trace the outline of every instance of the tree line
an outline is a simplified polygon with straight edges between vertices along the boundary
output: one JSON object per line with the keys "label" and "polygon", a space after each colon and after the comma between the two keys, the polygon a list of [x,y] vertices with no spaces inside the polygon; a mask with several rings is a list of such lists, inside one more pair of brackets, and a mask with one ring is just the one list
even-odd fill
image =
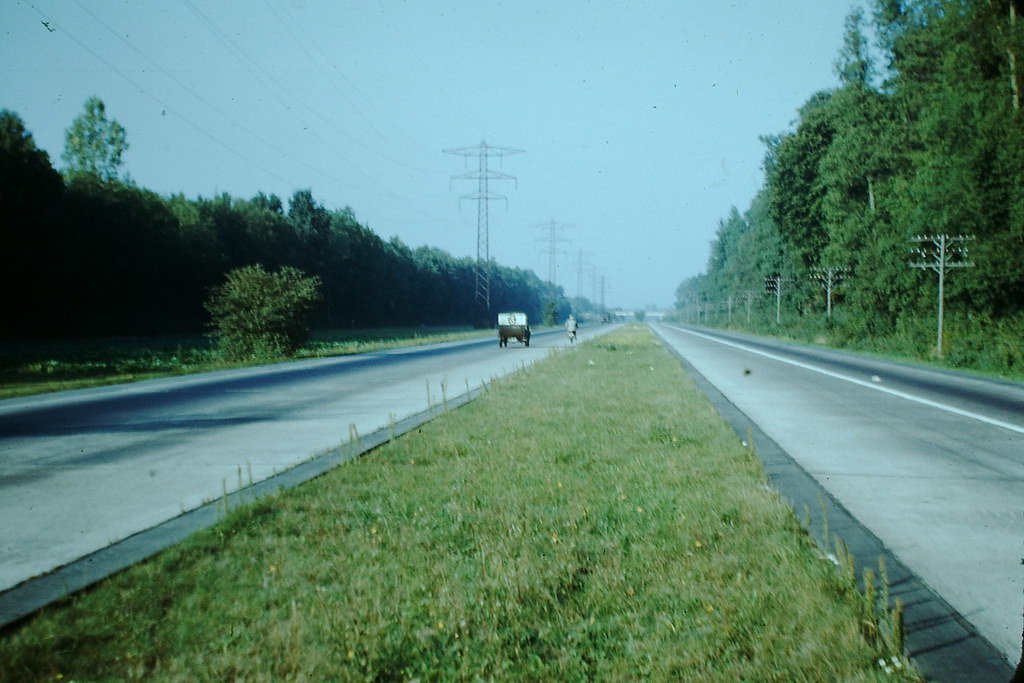
{"label": "tree line", "polygon": [[[197,332],[207,328],[206,300],[232,270],[257,264],[273,272],[287,266],[319,279],[323,287],[314,326],[325,328],[396,326],[493,324],[488,313],[478,310],[475,298],[475,262],[428,246],[411,248],[395,237],[386,241],[358,221],[352,208],[327,209],[307,189],[297,191],[287,200],[260,192],[247,200],[225,195],[190,199],[182,195],[162,196],[118,176],[128,138],[123,128],[108,117],[99,98],[90,98],[83,114],[66,130],[65,168],[58,172],[15,112],[0,110],[0,224],[5,266],[0,271],[0,336],[10,338]],[[542,281],[531,271],[491,263],[491,310],[522,310],[538,321],[544,314],[564,316],[571,307],[562,290]]]}
{"label": "tree line", "polygon": [[984,359],[997,367],[1024,365],[1019,343],[1024,331],[1024,117],[1021,107],[1024,72],[1024,0],[874,0],[868,13],[856,10],[848,16],[836,66],[838,87],[812,95],[800,109],[793,131],[765,137],[765,183],[744,213],[734,208],[719,223],[705,273],[682,282],[676,292],[678,312],[691,319],[804,329],[847,345],[872,345],[925,354],[934,350],[936,339],[927,333],[937,318],[937,272],[911,266],[916,237],[967,236],[956,256],[964,266],[946,274],[944,291],[950,354],[968,364]]}

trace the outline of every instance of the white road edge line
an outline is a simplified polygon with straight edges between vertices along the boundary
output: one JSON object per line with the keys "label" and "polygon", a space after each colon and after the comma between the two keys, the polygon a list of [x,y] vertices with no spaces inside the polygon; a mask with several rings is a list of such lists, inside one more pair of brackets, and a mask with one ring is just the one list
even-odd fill
{"label": "white road edge line", "polygon": [[665,325],[672,329],[706,339],[710,341],[738,349],[844,381],[955,414],[1009,430],[1024,435],[1024,428],[1013,424],[994,419],[975,413],[967,411],[902,392],[886,388],[877,384],[856,379],[829,371],[797,361],[759,350],[740,344],[723,340],[704,334],[671,325]]}

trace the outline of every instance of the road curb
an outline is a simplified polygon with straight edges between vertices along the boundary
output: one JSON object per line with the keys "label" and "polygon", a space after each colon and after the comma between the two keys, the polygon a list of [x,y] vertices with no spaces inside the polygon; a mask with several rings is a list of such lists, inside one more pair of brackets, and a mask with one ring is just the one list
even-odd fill
{"label": "road curb", "polygon": [[[432,400],[428,391],[428,408],[404,418],[364,436],[353,433],[349,442],[314,454],[307,460],[254,484],[235,490],[147,529],[133,534],[73,561],[0,591],[0,631],[12,628],[41,609],[64,599],[122,570],[146,560],[198,531],[212,526],[224,518],[226,511],[308,481],[324,473],[424,424],[434,418],[469,403],[488,391],[488,384],[485,379],[480,386],[453,397],[442,395]],[[78,401],[85,391],[106,401],[125,401],[121,388],[103,387],[102,391],[82,390],[74,395],[32,400],[37,408],[46,409],[69,400]],[[493,340],[472,339],[468,340],[374,352],[374,357],[413,351],[436,353],[438,348],[494,344]],[[245,382],[253,373],[284,374],[286,369],[277,365],[224,372],[212,381]],[[514,368],[497,377],[502,380],[529,366],[520,360]],[[211,381],[210,377],[187,379],[187,386]],[[372,362],[353,356],[345,357],[345,363]],[[305,366],[317,365],[327,361],[319,359],[315,362],[297,361]],[[593,338],[610,331],[613,327],[587,336]],[[128,390],[139,394],[138,384]],[[555,334],[556,329],[536,335]]]}
{"label": "road curb", "polygon": [[827,525],[830,535],[839,535],[853,556],[858,572],[865,567],[877,567],[880,556],[884,558],[889,578],[891,598],[903,600],[907,647],[911,658],[928,680],[970,683],[1007,683],[1014,674],[1013,668],[993,645],[976,631],[970,623],[910,570],[869,530],[790,456],[702,375],[694,366],[659,334],[663,346],[676,357],[717,411],[735,431],[742,441],[752,437],[752,445],[772,485],[790,505],[801,523],[809,520],[808,532],[822,548],[828,547],[822,536]]}
{"label": "road curb", "polygon": [[228,511],[311,480],[384,444],[393,439],[417,428],[438,416],[467,404],[487,390],[484,386],[444,401],[365,436],[360,436],[340,446],[326,450],[293,467],[247,487],[241,488],[143,531],[139,532],[40,576],[29,579],[0,593],[0,630],[16,627],[19,623],[45,607],[60,601],[118,572],[148,559],[198,531],[211,527],[223,519]]}

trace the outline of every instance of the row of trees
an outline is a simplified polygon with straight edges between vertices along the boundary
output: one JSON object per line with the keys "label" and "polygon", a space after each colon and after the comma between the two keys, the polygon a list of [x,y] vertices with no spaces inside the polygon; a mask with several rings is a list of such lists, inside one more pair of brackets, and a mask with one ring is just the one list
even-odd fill
{"label": "row of trees", "polygon": [[[231,270],[258,264],[273,272],[288,266],[320,280],[322,299],[315,323],[319,327],[361,327],[403,325],[464,325],[484,322],[475,304],[474,262],[430,247],[410,248],[397,239],[385,240],[358,222],[352,209],[330,210],[318,203],[310,190],[296,191],[285,204],[278,196],[259,193],[253,198],[161,196],[118,177],[128,138],[123,128],[107,117],[102,102],[93,97],[67,131],[63,173],[56,170],[16,113],[0,110],[0,237],[5,258],[0,274],[0,337],[136,334],[201,331],[207,324],[204,303]],[[561,291],[540,280],[533,272],[492,264],[491,297],[493,309],[523,310],[538,320],[546,310],[567,313],[569,306]]]}
{"label": "row of trees", "polygon": [[683,282],[677,291],[677,307],[690,316],[710,314],[733,302],[741,322],[751,293],[758,293],[753,307],[763,320],[775,322],[774,283],[783,286],[783,315],[824,321],[828,303],[822,277],[833,272],[832,301],[836,314],[825,326],[846,341],[892,338],[913,329],[924,351],[936,341],[921,333],[923,320],[934,326],[936,311],[936,278],[910,266],[915,235],[972,235],[969,259],[976,267],[956,271],[945,283],[946,307],[959,322],[960,337],[1005,331],[1008,347],[1017,347],[1024,322],[1024,114],[1021,110],[1024,76],[1024,0],[875,0],[869,16],[857,10],[848,17],[844,42],[837,61],[838,88],[813,95],[800,110],[794,131],[766,138],[765,185],[743,214],[734,208],[719,225],[705,274]]}

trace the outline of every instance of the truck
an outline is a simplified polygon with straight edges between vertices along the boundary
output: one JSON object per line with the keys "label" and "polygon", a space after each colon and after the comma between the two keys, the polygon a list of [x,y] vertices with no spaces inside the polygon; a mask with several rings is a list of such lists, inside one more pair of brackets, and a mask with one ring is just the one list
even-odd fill
{"label": "truck", "polygon": [[524,344],[524,346],[529,347],[531,333],[528,322],[527,315],[522,312],[506,312],[498,314],[497,321],[498,325],[499,347],[508,347],[508,339],[514,339]]}

